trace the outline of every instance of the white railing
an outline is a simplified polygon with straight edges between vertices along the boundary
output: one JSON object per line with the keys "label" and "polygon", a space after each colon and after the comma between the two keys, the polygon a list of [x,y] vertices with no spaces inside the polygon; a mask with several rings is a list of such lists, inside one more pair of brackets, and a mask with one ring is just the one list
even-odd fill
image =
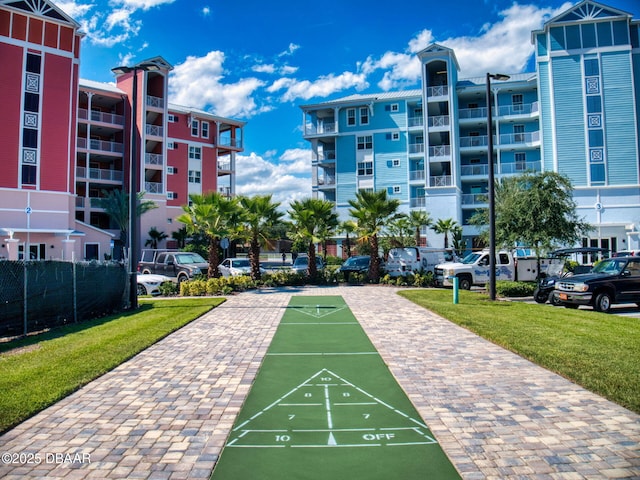
{"label": "white railing", "polygon": [[442,175],[440,176],[434,176],[430,177],[430,187],[436,187],[451,186],[452,184],[452,176],[448,175]]}
{"label": "white railing", "polygon": [[409,175],[410,180],[423,180],[426,178],[426,174],[424,170],[411,170],[410,173],[410,177]]}
{"label": "white railing", "polygon": [[413,143],[408,145],[410,154],[417,153],[423,153],[424,151],[424,144],[422,143]]}
{"label": "white railing", "polygon": [[332,133],[336,133],[336,122],[324,122],[326,123],[316,124],[309,123],[305,124],[305,128],[304,133],[307,135],[314,135]]}
{"label": "white railing", "polygon": [[163,127],[159,125],[153,125],[147,124],[146,127],[146,134],[149,135],[161,137],[163,136]]}
{"label": "white railing", "polygon": [[444,85],[440,86],[429,87],[427,90],[427,96],[429,97],[446,96],[448,95],[448,86]]}
{"label": "white railing", "polygon": [[437,116],[429,117],[428,120],[428,126],[431,127],[448,127],[450,123],[450,117],[447,115],[443,115],[441,116]]}
{"label": "white railing", "polygon": [[482,193],[480,194],[463,194],[461,200],[463,205],[473,205],[486,204],[488,201],[488,197],[486,193]]}
{"label": "white railing", "polygon": [[220,138],[219,141],[219,146],[231,147],[236,148],[242,148],[242,141],[241,139],[233,138]]}
{"label": "white railing", "polygon": [[231,162],[218,162],[218,171],[231,171]]}
{"label": "white railing", "polygon": [[450,156],[451,152],[451,148],[450,145],[440,145],[438,146],[433,146],[429,147],[429,157],[441,157]]}
{"label": "white railing", "polygon": [[424,118],[421,116],[415,116],[413,117],[409,117],[408,120],[408,126],[411,127],[420,127],[424,125]]}
{"label": "white railing", "polygon": [[488,175],[488,164],[477,164],[475,165],[461,165],[461,176],[484,176]]}
{"label": "white railing", "polygon": [[424,197],[418,197],[416,198],[410,198],[410,206],[411,208],[420,207],[425,207],[426,205],[426,198]]}
{"label": "white railing", "polygon": [[77,147],[83,149],[87,149],[110,152],[120,153],[124,153],[124,145],[120,143],[91,139],[88,143],[86,138],[79,137],[77,140]]}
{"label": "white railing", "polygon": [[155,194],[162,194],[163,192],[163,187],[162,183],[149,182],[145,182],[145,189],[146,193]]}
{"label": "white railing", "polygon": [[336,181],[335,177],[327,176],[326,177],[322,177],[318,178],[318,185],[335,185]]}
{"label": "white railing", "polygon": [[534,102],[530,104],[508,105],[498,107],[499,116],[529,115],[538,112],[538,102]]}
{"label": "white railing", "polygon": [[321,152],[318,152],[317,156],[317,160],[320,161],[325,161],[329,160],[334,161],[336,158],[336,151],[334,150],[325,150]]}
{"label": "white railing", "polygon": [[163,164],[163,156],[162,154],[150,153],[145,153],[145,164],[150,165],[158,165],[162,166]]}
{"label": "white railing", "polygon": [[116,170],[106,169],[88,168],[88,178],[87,175],[87,167],[76,167],[76,178],[85,178],[101,180],[110,181],[114,181],[121,182],[123,179],[123,172]]}
{"label": "white railing", "polygon": [[146,100],[147,107],[148,106],[159,108],[164,108],[164,99],[162,98],[149,95],[147,95]]}
{"label": "white railing", "polygon": [[[124,116],[115,114],[108,113],[97,111],[91,110],[91,120],[98,122],[121,126],[124,125]],[[87,109],[78,109],[78,117],[85,120],[89,118],[89,113]]]}
{"label": "white railing", "polygon": [[523,162],[501,163],[501,173],[506,174],[518,174],[526,171],[541,172],[541,161],[535,161],[533,162]]}
{"label": "white railing", "polygon": [[500,145],[511,144],[515,144],[530,143],[539,142],[540,138],[539,131],[524,133],[502,134],[500,136]]}
{"label": "white railing", "polygon": [[460,137],[460,148],[471,147],[479,147],[488,145],[488,135],[484,135],[480,136],[476,136]]}
{"label": "white railing", "polygon": [[458,113],[459,119],[463,120],[464,119],[470,119],[487,118],[487,107],[482,107],[480,108],[474,108],[460,109]]}

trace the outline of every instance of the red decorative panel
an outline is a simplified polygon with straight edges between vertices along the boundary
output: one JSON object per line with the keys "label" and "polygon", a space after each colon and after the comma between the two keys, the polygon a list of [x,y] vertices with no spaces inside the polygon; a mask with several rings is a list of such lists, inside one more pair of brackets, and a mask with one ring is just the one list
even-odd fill
{"label": "red decorative panel", "polygon": [[59,48],[65,51],[72,52],[73,48],[74,32],[72,28],[64,27],[60,27],[60,41]]}
{"label": "red decorative panel", "polygon": [[20,115],[22,98],[21,91],[23,64],[23,49],[16,46],[0,43],[0,57],[2,61],[2,68],[0,68],[0,105],[2,105],[2,115],[0,115],[0,146],[2,162],[2,173],[0,177],[0,187],[9,188],[17,188],[19,158],[19,144],[21,119]]}
{"label": "red decorative panel", "polygon": [[10,12],[4,10],[0,10],[0,36],[10,37],[10,22],[11,16]]}
{"label": "red decorative panel", "polygon": [[49,47],[56,48],[58,47],[58,25],[48,22],[45,25],[45,33],[44,44]]}
{"label": "red decorative panel", "polygon": [[26,40],[27,25],[27,17],[18,14],[14,14],[13,18],[12,37],[15,39]]}
{"label": "red decorative panel", "polygon": [[29,42],[34,43],[40,45],[43,43],[43,21],[39,19],[31,18],[29,20],[29,29],[28,34]]}

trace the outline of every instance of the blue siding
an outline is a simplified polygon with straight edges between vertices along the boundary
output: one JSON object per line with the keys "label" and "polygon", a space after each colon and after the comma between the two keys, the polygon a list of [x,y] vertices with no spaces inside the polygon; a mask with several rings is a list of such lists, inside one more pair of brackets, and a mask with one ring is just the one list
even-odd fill
{"label": "blue siding", "polygon": [[542,139],[543,155],[544,170],[548,171],[552,171],[554,166],[553,159],[553,140],[552,117],[553,113],[550,94],[549,71],[549,62],[540,62],[538,65],[538,71],[540,95],[539,105],[540,111],[540,119]]}
{"label": "blue siding", "polygon": [[336,169],[337,181],[340,183],[355,183],[356,169],[356,159],[355,155],[356,149],[356,137],[352,135],[338,137],[336,144],[336,156],[337,160]]}
{"label": "blue siding", "polygon": [[638,182],[638,156],[636,138],[636,126],[632,120],[634,116],[634,106],[629,100],[633,94],[631,73],[632,69],[628,52],[613,52],[609,53],[603,53],[601,59],[604,94],[605,128],[607,152],[608,178],[608,185],[620,185]]}
{"label": "blue siding", "polygon": [[582,79],[580,56],[555,57],[552,62],[553,68],[553,86],[554,90],[556,126],[555,139],[557,147],[558,171],[562,174],[567,175],[575,186],[587,185],[587,161],[585,145],[585,138]]}

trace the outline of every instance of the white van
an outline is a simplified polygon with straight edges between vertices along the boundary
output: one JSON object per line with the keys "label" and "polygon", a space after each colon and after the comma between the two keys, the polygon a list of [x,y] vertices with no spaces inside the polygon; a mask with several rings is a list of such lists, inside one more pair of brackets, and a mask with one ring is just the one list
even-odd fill
{"label": "white van", "polygon": [[399,248],[394,248],[389,251],[388,257],[385,268],[388,274],[395,277],[407,275],[414,272],[429,272],[434,273],[435,266],[442,263],[455,261],[456,257],[452,249],[448,249],[431,247],[403,247]]}

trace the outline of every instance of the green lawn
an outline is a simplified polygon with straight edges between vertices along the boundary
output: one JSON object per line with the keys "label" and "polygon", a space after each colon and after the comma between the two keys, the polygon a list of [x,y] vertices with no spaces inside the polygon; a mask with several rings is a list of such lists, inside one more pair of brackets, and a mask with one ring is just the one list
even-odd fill
{"label": "green lawn", "polygon": [[199,299],[141,300],[139,311],[115,315],[96,320],[54,329],[49,332],[7,343],[0,344],[0,433],[5,431],[75,391],[92,380],[114,368],[135,355],[223,302],[223,298],[197,298]]}
{"label": "green lawn", "polygon": [[452,290],[430,289],[401,291],[401,295],[418,304],[537,364],[561,375],[591,391],[603,396],[635,412],[640,414],[640,319],[584,310],[572,310],[553,306],[504,301],[491,302],[486,295],[473,292],[460,291],[459,304],[452,304]]}

